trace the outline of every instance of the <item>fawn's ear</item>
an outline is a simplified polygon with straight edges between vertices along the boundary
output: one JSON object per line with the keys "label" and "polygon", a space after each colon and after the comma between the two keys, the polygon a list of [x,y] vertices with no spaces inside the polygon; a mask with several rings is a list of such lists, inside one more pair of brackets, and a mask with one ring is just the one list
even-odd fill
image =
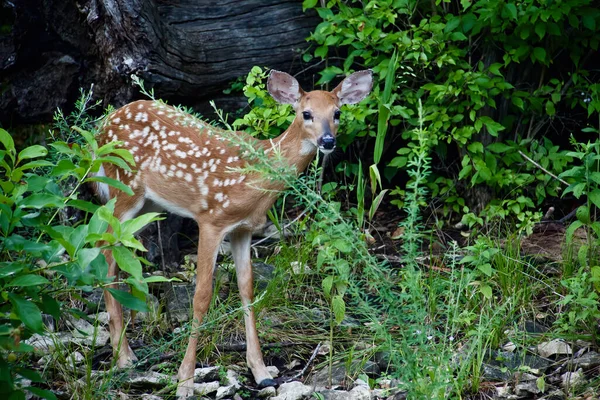
{"label": "fawn's ear", "polygon": [[340,106],[344,104],[356,104],[365,98],[370,92],[372,88],[373,79],[371,70],[362,70],[354,73],[345,78],[332,92],[340,101]]}
{"label": "fawn's ear", "polygon": [[267,83],[267,88],[272,97],[278,102],[282,104],[291,104],[295,107],[302,96],[304,92],[295,78],[284,72],[273,70],[271,70]]}

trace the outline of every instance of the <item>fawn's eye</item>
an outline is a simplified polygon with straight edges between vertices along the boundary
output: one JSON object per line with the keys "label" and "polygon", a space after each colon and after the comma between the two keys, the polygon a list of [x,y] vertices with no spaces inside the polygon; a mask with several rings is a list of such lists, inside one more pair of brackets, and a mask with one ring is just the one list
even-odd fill
{"label": "fawn's eye", "polygon": [[341,115],[341,111],[340,110],[336,110],[334,114],[334,120],[339,121]]}
{"label": "fawn's eye", "polygon": [[308,111],[303,111],[302,114],[305,121],[311,120],[312,118],[312,116],[310,112]]}

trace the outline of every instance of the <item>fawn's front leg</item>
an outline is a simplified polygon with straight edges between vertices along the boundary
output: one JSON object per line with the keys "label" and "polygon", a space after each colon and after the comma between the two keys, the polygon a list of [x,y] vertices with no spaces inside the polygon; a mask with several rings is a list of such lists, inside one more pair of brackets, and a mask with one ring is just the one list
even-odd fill
{"label": "fawn's front leg", "polygon": [[250,248],[252,235],[250,231],[244,230],[230,233],[231,248],[236,268],[238,286],[243,307],[245,324],[247,353],[246,355],[248,367],[250,368],[257,384],[261,387],[274,386],[276,383],[268,372],[264,363],[256,328],[255,318],[252,305],[253,299],[253,277]]}
{"label": "fawn's front leg", "polygon": [[213,293],[213,272],[219,247],[223,238],[224,234],[217,229],[212,227],[204,227],[200,225],[196,282],[196,286],[193,301],[193,317],[190,337],[185,355],[178,372],[179,382],[177,392],[178,398],[187,398],[193,395],[194,384],[193,379],[196,362],[196,354],[199,330],[203,317],[207,313]]}

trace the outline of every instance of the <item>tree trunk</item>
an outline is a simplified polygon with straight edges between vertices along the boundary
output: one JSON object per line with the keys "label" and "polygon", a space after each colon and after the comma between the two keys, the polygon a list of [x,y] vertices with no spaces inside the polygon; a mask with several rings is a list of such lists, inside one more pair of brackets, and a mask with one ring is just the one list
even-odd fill
{"label": "tree trunk", "polygon": [[305,39],[318,22],[314,13],[304,15],[300,1],[268,0],[227,1],[219,2],[200,0],[17,0],[13,2],[5,1],[0,11],[0,82],[0,120],[5,126],[17,122],[47,122],[57,107],[69,108],[77,97],[79,87],[87,89],[93,84],[95,96],[118,107],[139,96],[138,89],[131,85],[130,74],[139,75],[161,97],[190,105],[219,95],[233,80],[248,73],[252,66],[257,65],[294,72],[302,68],[299,50],[307,48]]}

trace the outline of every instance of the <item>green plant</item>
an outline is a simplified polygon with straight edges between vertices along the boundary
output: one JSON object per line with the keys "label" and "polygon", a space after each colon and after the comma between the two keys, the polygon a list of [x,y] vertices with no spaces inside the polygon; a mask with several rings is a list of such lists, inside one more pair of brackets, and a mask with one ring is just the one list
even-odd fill
{"label": "green plant", "polygon": [[[137,297],[118,289],[109,289],[125,306],[138,310],[147,310],[143,295],[148,292],[148,283],[162,278],[144,278],[141,273],[141,265],[133,250],[145,250],[132,234],[149,222],[157,219],[157,214],[147,214],[121,224],[112,215],[113,201],[101,207],[77,198],[80,187],[87,182],[103,182],[130,192],[122,183],[94,175],[103,163],[114,163],[127,170],[133,161],[129,153],[118,148],[119,143],[112,142],[100,147],[91,132],[75,126],[70,137],[81,136],[71,143],[56,141],[50,144],[55,153],[53,161],[49,160],[46,148],[35,144],[18,152],[10,135],[0,128],[0,167],[3,171],[0,181],[0,311],[0,392],[3,396],[20,398],[22,389],[45,398],[56,398],[51,392],[38,386],[22,386],[23,379],[28,379],[37,384],[43,381],[42,377],[27,365],[27,356],[35,350],[26,340],[34,334],[44,334],[45,328],[42,319],[42,312],[58,319],[61,315],[61,303],[69,296],[78,296],[79,291],[90,291],[95,287],[103,287],[109,283],[106,274],[108,266],[101,250],[110,247],[118,254],[117,261],[121,269],[131,275],[123,281],[132,287]],[[88,220],[71,225],[63,214],[73,207],[91,214]],[[67,180],[74,182],[67,194],[63,193],[59,184]],[[80,101],[77,116],[81,119],[87,101]]]}
{"label": "green plant", "polygon": [[[430,134],[430,145],[442,167],[433,171],[427,182],[444,215],[473,213],[492,221],[517,219],[523,232],[531,232],[531,226],[542,216],[534,210],[549,196],[555,196],[560,184],[523,157],[528,156],[556,175],[564,170],[564,151],[554,145],[570,129],[567,125],[561,130],[554,122],[572,116],[583,124],[600,109],[598,85],[588,81],[593,67],[589,57],[597,48],[600,36],[595,28],[600,18],[600,14],[589,0],[575,0],[560,2],[519,2],[508,0],[428,3],[416,1],[339,1],[317,2],[313,0],[302,3],[306,9],[315,7],[322,21],[311,35],[312,51],[304,54],[304,60],[322,59],[326,66],[321,72],[320,83],[326,84],[339,75],[347,73],[357,65],[374,69],[375,77],[374,93],[358,116],[342,120],[346,143],[363,137],[375,139],[372,155],[360,149],[369,148],[361,138],[355,146],[363,161],[371,155],[375,163],[386,162],[382,174],[389,179],[404,169],[415,138],[411,132],[418,123],[418,103],[422,103]],[[394,202],[402,207],[405,190],[397,185],[391,193],[398,197]],[[451,162],[458,157],[462,160],[460,166]],[[549,128],[557,129],[555,136],[548,132]],[[562,63],[550,62],[560,57]]]}

